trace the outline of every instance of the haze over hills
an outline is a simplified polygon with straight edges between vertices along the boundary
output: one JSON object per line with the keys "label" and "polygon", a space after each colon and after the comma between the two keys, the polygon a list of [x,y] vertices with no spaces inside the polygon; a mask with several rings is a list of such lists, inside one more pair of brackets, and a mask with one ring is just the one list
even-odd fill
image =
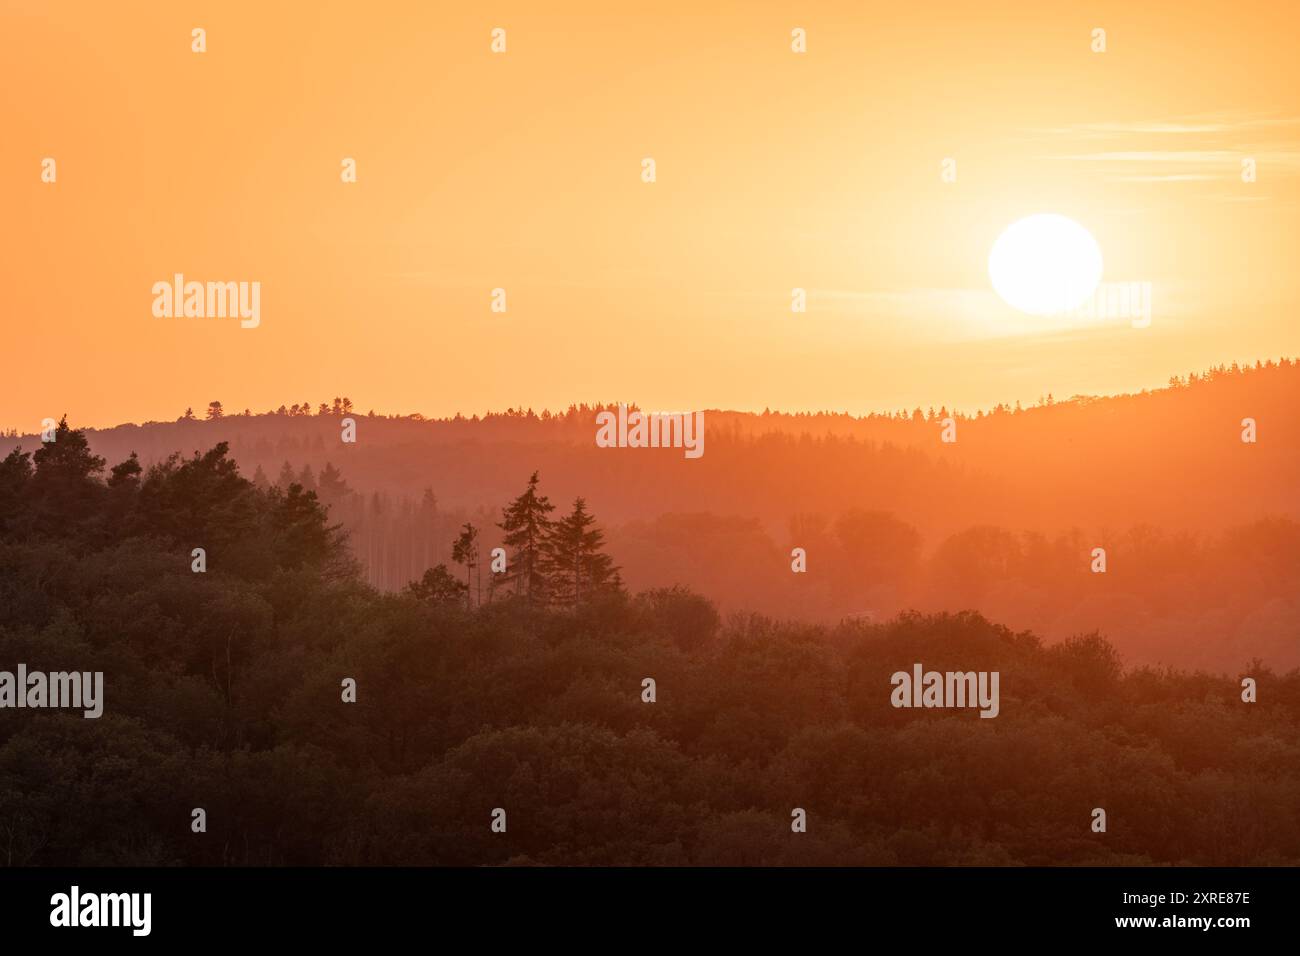
{"label": "haze over hills", "polygon": [[[466,520],[481,528],[486,549],[498,544],[500,508],[538,470],[542,491],[563,509],[581,494],[607,534],[610,549],[630,589],[683,584],[731,608],[831,622],[845,616],[885,617],[903,608],[979,611],[1010,626],[1032,628],[1050,640],[1100,628],[1130,661],[1232,669],[1257,656],[1279,667],[1300,663],[1300,423],[1300,363],[1284,359],[1175,378],[1166,389],[1133,395],[1073,399],[954,418],[956,442],[941,442],[943,408],[867,416],[705,411],[705,454],[692,461],[678,449],[610,449],[595,446],[597,406],[575,406],[558,414],[521,411],[443,420],[355,413],[357,442],[341,442],[342,407],[242,415],[86,430],[92,449],[113,465],[135,451],[144,465],[226,443],[244,475],[313,486],[346,528],[370,582],[396,589],[450,558],[451,540]],[[791,548],[807,550],[807,574],[791,573]],[[0,455],[16,444],[34,448],[39,435],[0,440]],[[1107,572],[1092,573],[1093,548],[1106,548]],[[1256,441],[1242,441],[1246,418],[1254,421]]]}

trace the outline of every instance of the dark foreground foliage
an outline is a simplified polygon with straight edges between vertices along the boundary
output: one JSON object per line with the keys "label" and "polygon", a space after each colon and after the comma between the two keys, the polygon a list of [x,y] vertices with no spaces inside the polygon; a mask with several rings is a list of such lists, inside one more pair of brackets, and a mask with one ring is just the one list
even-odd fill
{"label": "dark foreground foliage", "polygon": [[[1049,647],[969,613],[814,627],[740,615],[721,623],[710,602],[678,588],[627,597],[616,589],[563,612],[508,598],[476,608],[377,592],[361,582],[314,494],[258,489],[241,477],[223,447],[143,471],[131,459],[106,472],[76,431],[62,427],[54,444],[0,461],[0,669],[104,671],[105,716],[91,721],[74,712],[0,709],[0,864],[105,864],[1249,864],[1300,864],[1300,672],[1278,676],[1257,662],[1242,670],[1259,681],[1259,703],[1241,703],[1239,676],[1122,670],[1110,644],[1094,634]],[[1000,670],[1001,714],[891,708],[890,674],[919,662],[931,670]],[[1108,832],[1090,832],[1092,808],[1107,809]],[[808,833],[791,833],[791,809],[807,810]],[[492,810],[507,810],[507,833],[490,831]],[[207,833],[191,832],[194,807],[207,810]],[[190,570],[195,547],[207,550],[207,573]],[[642,680],[656,680],[657,702],[642,702]],[[343,679],[356,679],[357,702],[342,701]]]}

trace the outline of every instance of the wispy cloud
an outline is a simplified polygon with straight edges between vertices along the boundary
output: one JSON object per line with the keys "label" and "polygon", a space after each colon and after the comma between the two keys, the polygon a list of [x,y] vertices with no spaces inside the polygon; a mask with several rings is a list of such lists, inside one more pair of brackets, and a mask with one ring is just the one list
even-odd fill
{"label": "wispy cloud", "polygon": [[1100,138],[1129,135],[1156,135],[1225,134],[1236,135],[1260,133],[1275,130],[1300,130],[1300,117],[1286,117],[1215,113],[1160,122],[1147,120],[1074,124],[1035,130],[1039,132],[1079,137],[1090,136]]}
{"label": "wispy cloud", "polygon": [[[877,339],[888,336],[890,329],[915,335],[919,330],[935,341],[971,341],[1045,335],[1093,335],[1117,328],[1130,328],[1130,318],[1070,313],[1052,316],[1031,316],[1017,311],[1006,304],[990,288],[917,288],[907,289],[846,290],[842,289],[811,289],[808,299],[823,308],[830,307],[849,317],[873,322],[872,333]],[[1176,281],[1160,280],[1152,297],[1160,322],[1173,321],[1187,310]]]}
{"label": "wispy cloud", "polygon": [[1177,163],[1229,163],[1239,158],[1240,154],[1226,150],[1209,151],[1139,150],[1141,151],[1117,151],[1060,155],[1055,158],[1086,161],[1150,162],[1155,161]]}
{"label": "wispy cloud", "polygon": [[1127,175],[1114,177],[1115,181],[1128,182],[1199,182],[1212,181],[1223,177],[1206,174],[1164,174],[1162,175]]}
{"label": "wispy cloud", "polygon": [[1096,166],[1108,181],[1132,183],[1175,183],[1240,182],[1242,159],[1254,159],[1261,180],[1300,177],[1300,117],[1216,114],[1162,120],[1144,120],[1076,124],[1038,129],[1034,132],[1048,139],[1042,158],[1055,161],[1085,163]]}

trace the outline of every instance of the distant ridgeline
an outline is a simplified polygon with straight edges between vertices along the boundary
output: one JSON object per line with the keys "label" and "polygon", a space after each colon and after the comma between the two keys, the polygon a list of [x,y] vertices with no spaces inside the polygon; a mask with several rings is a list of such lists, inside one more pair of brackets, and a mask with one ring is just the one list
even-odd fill
{"label": "distant ridgeline", "polygon": [[[557,503],[582,496],[599,519],[629,587],[687,585],[732,608],[832,622],[850,614],[879,618],[901,609],[958,610],[973,608],[1051,639],[1102,627],[1130,661],[1230,668],[1255,652],[1282,665],[1299,662],[1296,564],[1300,469],[1300,364],[1286,359],[1180,377],[1163,389],[1136,395],[1059,401],[1048,395],[1032,409],[1000,407],[970,417],[940,409],[863,416],[706,411],[707,454],[690,460],[671,448],[599,447],[600,414],[620,415],[619,406],[574,406],[562,413],[519,411],[438,421],[360,413],[349,398],[299,403],[266,414],[232,414],[217,403],[178,421],[86,432],[94,452],[116,462],[136,451],[144,464],[229,441],[232,456],[259,485],[313,489],[347,533],[366,580],[384,590],[399,590],[452,558],[453,544],[466,522],[480,529],[485,553],[500,544],[500,509],[535,470]],[[790,571],[794,548],[803,548],[805,573]],[[343,422],[354,423],[356,442],[342,441]],[[1094,573],[1096,549],[1105,551],[1105,574]]]}

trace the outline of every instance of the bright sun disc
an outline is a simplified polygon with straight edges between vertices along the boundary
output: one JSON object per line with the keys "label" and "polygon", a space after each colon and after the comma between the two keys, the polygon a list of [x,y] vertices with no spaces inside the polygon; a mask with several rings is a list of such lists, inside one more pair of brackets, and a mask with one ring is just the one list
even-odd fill
{"label": "bright sun disc", "polygon": [[1011,306],[1025,313],[1040,316],[1057,315],[1077,308],[1093,294],[1101,279],[1103,265],[1100,247],[1087,229],[1071,219],[1055,214],[1036,214],[1017,221],[1006,228],[993,245],[988,264],[990,280],[998,295]]}

